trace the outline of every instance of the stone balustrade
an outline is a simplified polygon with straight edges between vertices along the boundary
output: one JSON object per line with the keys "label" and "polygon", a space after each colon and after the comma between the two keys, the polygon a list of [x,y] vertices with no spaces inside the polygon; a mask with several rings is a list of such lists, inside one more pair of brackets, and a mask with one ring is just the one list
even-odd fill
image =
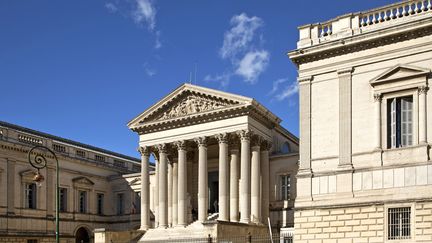
{"label": "stone balustrade", "polygon": [[432,13],[432,0],[408,0],[374,9],[368,11],[344,15],[323,23],[310,24],[299,27],[299,31],[300,39],[297,44],[297,48],[303,48],[338,39],[374,30],[378,28],[385,27],[387,22],[400,22],[409,21],[413,17]]}

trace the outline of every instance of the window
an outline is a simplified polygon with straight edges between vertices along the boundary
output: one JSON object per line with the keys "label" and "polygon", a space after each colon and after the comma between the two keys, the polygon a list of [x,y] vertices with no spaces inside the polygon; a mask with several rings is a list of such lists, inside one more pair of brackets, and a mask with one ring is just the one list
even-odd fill
{"label": "window", "polygon": [[97,214],[99,215],[103,215],[104,209],[103,211],[104,201],[104,194],[100,193],[98,193],[97,196]]}
{"label": "window", "polygon": [[410,239],[411,237],[411,225],[410,221],[411,217],[411,207],[403,207],[399,208],[389,208],[388,211],[388,238],[389,240],[393,240]]}
{"label": "window", "polygon": [[59,191],[59,208],[60,212],[66,212],[67,210],[67,189],[65,188],[60,188]]}
{"label": "window", "polygon": [[86,213],[87,209],[87,192],[85,191],[79,191],[79,213]]}
{"label": "window", "polygon": [[24,195],[25,201],[25,208],[34,209],[36,209],[36,202],[37,188],[35,183],[27,183],[29,184],[25,184],[25,197]]}
{"label": "window", "polygon": [[282,145],[281,152],[282,154],[286,154],[291,152],[290,146],[288,142],[286,142]]}
{"label": "window", "polygon": [[280,194],[281,200],[289,200],[290,194],[290,175],[282,175],[281,177],[280,175],[281,185],[281,190]]}
{"label": "window", "polygon": [[388,148],[396,148],[409,146],[413,144],[413,99],[411,95],[406,97],[401,97],[389,99],[387,101],[387,115],[388,127]]}
{"label": "window", "polygon": [[105,162],[105,157],[100,155],[95,155],[95,159],[96,161]]}
{"label": "window", "polygon": [[135,192],[135,200],[132,206],[133,206],[132,211],[133,215],[135,213],[140,213],[141,209],[141,193],[139,192]]}
{"label": "window", "polygon": [[85,158],[86,154],[85,155],[85,151],[81,150],[76,150],[76,154],[78,157]]}
{"label": "window", "polygon": [[123,193],[119,193],[118,195],[117,193],[117,215],[120,215],[124,214],[124,195]]}

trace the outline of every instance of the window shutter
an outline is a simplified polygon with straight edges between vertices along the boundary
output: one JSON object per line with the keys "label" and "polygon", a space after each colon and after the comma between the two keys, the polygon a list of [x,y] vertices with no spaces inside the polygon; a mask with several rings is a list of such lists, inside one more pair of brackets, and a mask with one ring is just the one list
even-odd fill
{"label": "window shutter", "polygon": [[402,147],[412,145],[412,98],[401,98],[401,143]]}
{"label": "window shutter", "polygon": [[391,99],[390,102],[391,102],[390,109],[390,128],[391,144],[391,148],[393,148],[397,147],[396,141],[397,141],[396,137],[397,132],[397,128],[396,115],[396,99]]}

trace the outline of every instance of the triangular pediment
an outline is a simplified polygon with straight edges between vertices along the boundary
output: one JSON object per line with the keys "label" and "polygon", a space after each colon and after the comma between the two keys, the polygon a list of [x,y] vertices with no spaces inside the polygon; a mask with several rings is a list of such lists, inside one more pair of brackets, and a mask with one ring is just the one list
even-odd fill
{"label": "triangular pediment", "polygon": [[89,179],[85,177],[79,177],[72,179],[72,180],[74,184],[89,185],[89,186],[94,185],[94,182]]}
{"label": "triangular pediment", "polygon": [[160,101],[145,111],[128,123],[128,127],[132,129],[144,124],[157,123],[173,120],[216,112],[220,112],[234,107],[245,106],[252,104],[253,99],[220,91],[189,84],[184,84],[182,85]]}
{"label": "triangular pediment", "polygon": [[131,181],[129,183],[130,186],[139,185],[141,184],[141,178],[136,178]]}
{"label": "triangular pediment", "polygon": [[382,83],[385,83],[398,80],[402,80],[416,77],[421,76],[425,76],[429,74],[431,72],[430,69],[407,65],[398,65],[394,67],[393,67],[371,80],[370,83],[373,86],[378,85]]}
{"label": "triangular pediment", "polygon": [[18,174],[20,174],[22,178],[33,179],[33,178],[37,173],[36,171],[32,170],[26,170],[22,171]]}

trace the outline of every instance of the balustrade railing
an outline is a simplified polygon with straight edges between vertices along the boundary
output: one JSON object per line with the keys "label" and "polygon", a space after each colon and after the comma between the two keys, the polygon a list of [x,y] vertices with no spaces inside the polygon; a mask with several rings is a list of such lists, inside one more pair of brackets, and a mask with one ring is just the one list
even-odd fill
{"label": "balustrade railing", "polygon": [[418,14],[422,12],[431,11],[432,9],[432,0],[417,0],[413,1],[412,0],[404,2],[398,4],[387,6],[364,13],[361,13],[359,17],[360,20],[359,25],[360,28],[371,25],[377,24],[382,22],[389,21],[394,20],[392,19],[402,18],[406,16]]}

